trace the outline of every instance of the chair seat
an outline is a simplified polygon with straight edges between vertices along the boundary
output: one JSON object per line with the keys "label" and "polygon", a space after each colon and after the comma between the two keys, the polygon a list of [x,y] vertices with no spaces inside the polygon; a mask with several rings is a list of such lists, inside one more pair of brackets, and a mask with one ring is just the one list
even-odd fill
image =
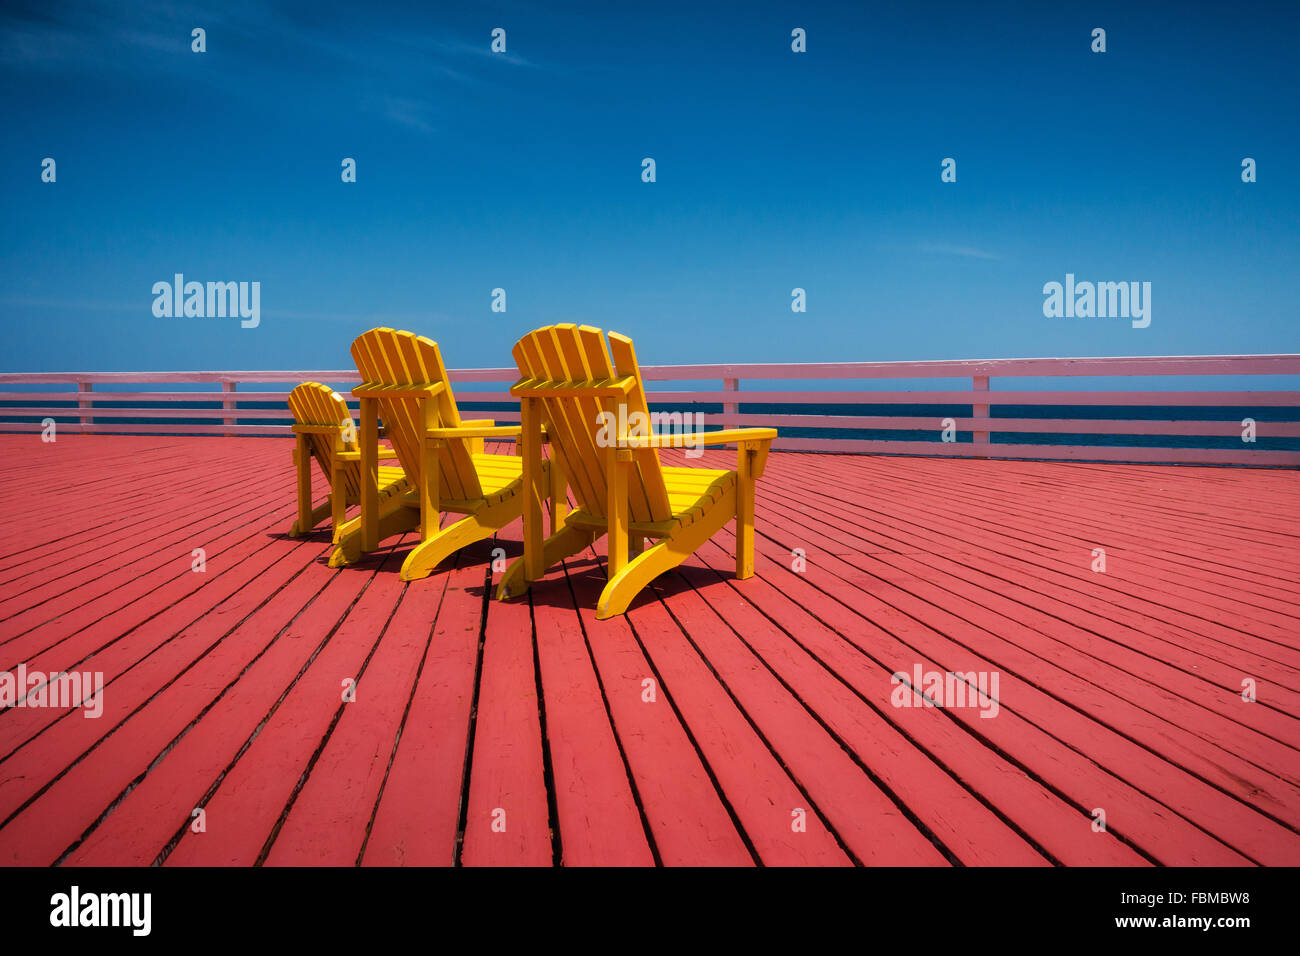
{"label": "chair seat", "polygon": [[507,489],[511,483],[522,479],[523,458],[517,456],[485,453],[472,453],[471,457],[484,497],[490,498]]}
{"label": "chair seat", "polygon": [[674,521],[684,527],[691,523],[709,507],[716,503],[735,486],[736,471],[665,466],[661,468]]}
{"label": "chair seat", "polygon": [[[479,450],[469,456],[474,464],[474,471],[478,471],[478,484],[484,493],[484,498],[490,502],[500,501],[518,491],[516,484],[524,480],[524,459],[516,455],[492,455]],[[544,481],[549,474],[551,465],[550,459],[542,459],[542,475]]]}
{"label": "chair seat", "polygon": [[[399,467],[379,466],[378,471],[378,490],[380,499],[385,499],[394,495],[412,491],[403,469]],[[354,471],[349,474],[344,491],[348,503],[353,504],[357,503],[357,488],[360,482],[360,467],[357,463]]]}
{"label": "chair seat", "polygon": [[[736,483],[736,471],[691,468],[687,467],[661,467],[672,513],[670,520],[655,522],[629,522],[629,530],[655,537],[665,537],[682,528],[687,527],[716,505],[722,498],[733,491]],[[568,523],[596,529],[607,527],[607,519],[578,509],[570,514]]]}
{"label": "chair seat", "polygon": [[[516,456],[482,453],[474,453],[470,456],[478,478],[479,485],[483,493],[481,498],[470,500],[440,498],[440,507],[444,510],[465,512],[475,510],[484,503],[495,503],[517,492],[519,484],[522,480],[522,459]],[[385,470],[396,472],[395,480],[405,480],[403,469],[381,469],[380,485],[382,490],[385,480],[382,474]],[[406,493],[412,502],[418,501],[418,490],[411,486]],[[543,472],[547,470],[547,462],[543,462]]]}

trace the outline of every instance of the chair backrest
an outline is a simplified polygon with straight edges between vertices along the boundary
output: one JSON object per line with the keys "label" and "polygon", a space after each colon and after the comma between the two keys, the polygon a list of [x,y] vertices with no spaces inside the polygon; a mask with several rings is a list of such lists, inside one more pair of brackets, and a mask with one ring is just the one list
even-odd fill
{"label": "chair backrest", "polygon": [[[428,338],[409,332],[382,327],[365,332],[352,343],[351,353],[365,386],[415,386],[443,384],[445,388],[433,398],[438,421],[432,423],[442,427],[460,427],[461,419],[437,344]],[[424,480],[422,445],[424,425],[420,398],[407,395],[378,398],[378,412],[386,434],[409,480],[418,484]],[[439,497],[445,500],[471,500],[483,496],[468,440],[443,440],[440,451]]]}
{"label": "chair backrest", "polygon": [[[307,434],[308,447],[328,480],[333,475],[336,441],[340,442],[343,450],[356,451],[355,424],[345,400],[337,392],[322,384],[314,382],[305,382],[295,387],[289,394],[288,405],[297,423],[302,425],[340,428],[340,434]],[[355,468],[344,471],[348,494],[355,495],[359,493]],[[349,423],[353,428],[346,428]]]}
{"label": "chair backrest", "polygon": [[[602,329],[565,323],[540,328],[521,338],[512,351],[522,377],[533,387],[561,387],[566,383],[633,377],[637,380],[625,397],[613,401],[615,414],[635,427],[638,420],[649,430],[649,412],[631,339],[610,332],[608,350]],[[543,418],[551,438],[552,455],[561,459],[566,476],[581,510],[602,518],[607,512],[607,447],[602,442],[601,411],[607,411],[606,400],[594,389],[578,389],[576,395],[556,398],[542,398]],[[633,452],[634,464],[629,480],[629,508],[631,521],[658,522],[672,517],[657,450],[643,447]],[[605,436],[613,438],[618,427],[606,421]]]}

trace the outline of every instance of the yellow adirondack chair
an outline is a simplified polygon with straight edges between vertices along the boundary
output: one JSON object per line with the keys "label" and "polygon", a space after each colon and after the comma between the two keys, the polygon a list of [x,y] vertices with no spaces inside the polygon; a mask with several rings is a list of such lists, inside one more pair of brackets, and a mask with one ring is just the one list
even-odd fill
{"label": "yellow adirondack chair", "polygon": [[[563,324],[540,328],[521,339],[512,350],[522,378],[510,391],[521,400],[525,496],[524,555],[510,565],[498,586],[499,599],[521,593],[553,564],[588,547],[599,535],[608,534],[608,579],[596,607],[598,620],[623,613],[637,594],[660,574],[680,564],[732,518],[736,519],[736,575],[743,580],[754,572],[753,527],[755,481],[762,476],[775,428],[752,428],[670,435],[651,434],[648,407],[631,339],[610,332],[608,349],[601,329]],[[552,466],[560,465],[573,490],[577,505],[558,530],[553,516],[551,537],[541,535],[541,442],[549,435]],[[657,447],[692,447],[698,444],[737,444],[738,453],[736,470],[661,466]],[[645,538],[658,539],[655,544],[637,555]]]}
{"label": "yellow adirondack chair", "polygon": [[[309,532],[327,516],[331,517],[335,542],[344,523],[347,506],[359,503],[361,456],[357,445],[355,425],[345,401],[337,392],[320,383],[306,382],[294,387],[287,400],[295,421],[292,430],[296,437],[293,457],[297,473],[298,516],[289,532],[290,537],[299,537]],[[403,494],[410,488],[400,467],[380,467],[378,471],[378,494],[382,498]],[[311,459],[316,461],[330,487],[328,500],[316,508],[312,507]],[[392,449],[380,449],[380,458],[389,459],[394,457]]]}
{"label": "yellow adirondack chair", "polygon": [[[438,563],[461,547],[490,536],[521,515],[523,462],[518,456],[483,453],[484,438],[518,437],[520,426],[495,426],[492,420],[462,420],[436,342],[409,332],[377,327],[357,337],[350,350],[364,382],[352,391],[361,402],[361,515],[344,526],[329,564],[336,567],[356,561],[363,552],[377,551],[380,539],[419,527],[422,539],[405,558],[400,577],[407,581],[427,576]],[[372,450],[377,446],[379,418],[409,481],[408,493],[381,502],[377,463]],[[439,511],[463,514],[464,518],[439,530]],[[549,480],[549,464],[542,462],[539,473]],[[562,484],[557,495],[563,499]]]}

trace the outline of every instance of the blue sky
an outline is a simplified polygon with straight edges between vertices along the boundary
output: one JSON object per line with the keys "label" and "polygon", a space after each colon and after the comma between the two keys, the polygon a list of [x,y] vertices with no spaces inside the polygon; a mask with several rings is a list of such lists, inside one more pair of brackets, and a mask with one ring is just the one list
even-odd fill
{"label": "blue sky", "polygon": [[[943,359],[989,357],[1300,352],[1296,284],[1300,276],[1300,4],[1053,4],[720,4],[179,4],[7,4],[0,14],[0,302],[7,332],[4,371],[347,368],[350,339],[377,323],[411,329],[438,340],[451,367],[501,367],[519,333],[552,321],[581,321],[633,335],[644,363]],[[179,272],[194,280],[261,282],[261,325],[247,330],[231,318],[155,318],[151,286]],[[1080,280],[1151,282],[1152,321],[1044,318],[1042,285],[1070,272]],[[340,182],[342,158],[357,159],[358,182]],[[191,28],[206,29],[207,53],[191,53]],[[944,157],[957,159],[957,183],[939,181]],[[792,288],[806,289],[808,312],[791,313]],[[1090,52],[1092,28],[1107,30],[1107,52]],[[1258,182],[1241,182],[1242,158],[1257,160]],[[807,53],[791,52],[792,28],[807,30]],[[57,182],[41,183],[42,158],[57,160]],[[506,29],[507,53],[489,51],[494,27]],[[642,158],[656,159],[657,182],[641,182]],[[506,289],[507,312],[491,312],[491,290]]]}

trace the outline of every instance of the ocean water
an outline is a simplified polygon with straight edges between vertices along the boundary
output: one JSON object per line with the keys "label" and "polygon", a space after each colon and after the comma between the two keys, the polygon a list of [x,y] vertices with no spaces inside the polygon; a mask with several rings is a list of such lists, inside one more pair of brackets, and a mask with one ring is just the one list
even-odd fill
{"label": "ocean water", "polygon": [[[1040,433],[990,432],[991,444],[1021,444],[1173,448],[1242,449],[1240,421],[1248,417],[1256,420],[1257,438],[1251,449],[1300,451],[1300,437],[1277,437],[1268,435],[1269,422],[1300,422],[1300,406],[1063,406],[990,404],[990,417],[1013,418],[1190,421],[1219,421],[1235,423],[1226,435],[1212,436],[1128,435],[1073,433]],[[838,403],[781,405],[741,402],[739,412],[748,415],[781,414],[926,417],[936,421],[931,429],[807,428],[780,426],[781,435],[789,437],[860,439],[942,443],[939,422],[948,416],[959,420],[972,414],[971,405],[953,404]],[[130,424],[213,424],[213,419],[149,418],[145,417],[113,418],[112,407],[175,408],[175,403],[96,403],[95,423],[115,426],[128,433]],[[706,429],[721,426],[722,405],[713,403],[678,403],[670,406],[651,402],[651,410],[703,413]],[[291,420],[282,402],[255,402],[247,392],[237,407],[285,410],[284,419],[237,419],[242,424],[288,424]],[[487,414],[518,409],[510,404],[461,401],[461,411]],[[12,421],[37,422],[39,417],[21,415],[22,402],[0,402],[0,417]],[[31,404],[68,408],[68,420],[76,421],[78,413],[75,403],[37,402]],[[973,432],[958,431],[956,443],[972,443]],[[220,402],[194,402],[193,408],[221,408]]]}
{"label": "ocean water", "polygon": [[[1192,406],[1099,406],[989,405],[991,418],[1030,419],[1069,419],[1234,422],[1237,427],[1220,436],[1139,435],[990,432],[991,444],[1026,444],[1226,449],[1242,449],[1241,421],[1248,416],[1256,421],[1256,442],[1251,447],[1262,450],[1300,450],[1300,437],[1268,437],[1267,422],[1300,422],[1300,407]],[[890,404],[800,405],[800,411],[788,411],[791,406],[741,405],[740,411],[750,414],[833,414],[869,416],[933,417],[937,423],[934,429],[918,430],[780,428],[781,434],[793,437],[814,437],[926,441],[941,442],[938,423],[944,416],[959,419],[973,415],[971,405],[904,405]],[[957,442],[973,442],[973,433],[958,431]]]}

